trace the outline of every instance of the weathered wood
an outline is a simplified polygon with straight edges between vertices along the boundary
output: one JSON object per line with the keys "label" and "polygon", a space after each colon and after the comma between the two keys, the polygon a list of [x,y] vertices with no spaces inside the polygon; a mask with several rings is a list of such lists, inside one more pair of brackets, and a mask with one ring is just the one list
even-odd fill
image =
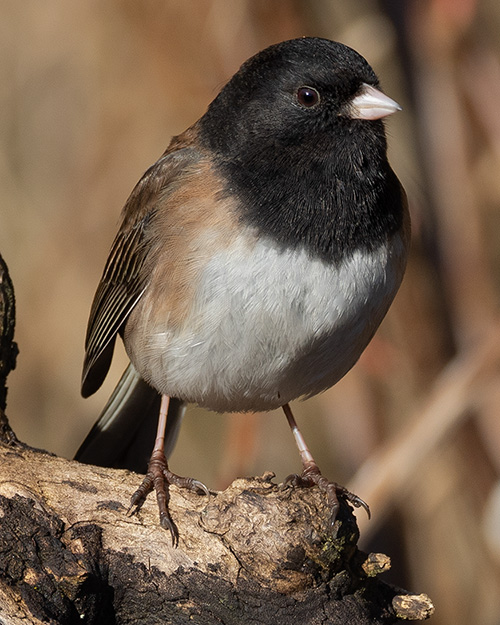
{"label": "weathered wood", "polygon": [[0,513],[2,517],[0,536],[0,587],[14,596],[16,609],[21,605],[37,618],[59,623],[210,623],[393,623],[404,614],[413,597],[397,598],[402,594],[370,575],[388,567],[383,558],[369,557],[357,550],[357,526],[348,505],[342,505],[339,519],[332,529],[323,496],[315,489],[284,488],[272,483],[272,473],[259,478],[236,480],[228,489],[209,498],[171,488],[170,508],[180,531],[179,548],[172,548],[170,534],[159,527],[155,500],[151,496],[137,516],[127,516],[127,503],[140,478],[131,472],[87,466],[21,447],[0,447]]}

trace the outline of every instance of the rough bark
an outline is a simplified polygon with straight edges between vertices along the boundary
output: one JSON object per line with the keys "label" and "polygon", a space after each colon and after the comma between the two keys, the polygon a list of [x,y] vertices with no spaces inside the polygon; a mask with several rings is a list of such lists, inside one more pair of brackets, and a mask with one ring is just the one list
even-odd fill
{"label": "rough bark", "polygon": [[14,434],[9,426],[8,421],[5,415],[7,392],[6,380],[11,370],[15,368],[17,353],[18,353],[17,344],[13,341],[15,325],[15,302],[14,291],[7,267],[1,255],[0,256],[0,439],[7,442],[16,440]]}
{"label": "rough bark", "polygon": [[[258,478],[239,479],[223,492],[213,493],[209,498],[171,487],[170,509],[180,532],[179,547],[172,547],[170,534],[159,527],[156,503],[151,495],[137,516],[127,516],[127,503],[141,478],[132,472],[87,466],[26,447],[16,440],[4,419],[0,447],[0,623],[10,625],[21,623],[88,624],[163,623],[188,624],[342,624],[395,623],[403,619],[424,619],[434,610],[428,598],[389,587],[375,576],[389,567],[388,557],[378,554],[365,555],[357,549],[358,529],[350,507],[344,503],[332,528],[324,497],[315,489],[300,489],[273,484],[271,473]],[[10,365],[1,369],[8,372],[14,363],[13,324],[9,322],[10,336],[4,330],[0,355],[10,354]],[[0,294],[0,328],[4,328],[6,303],[14,299]],[[0,290],[5,290],[6,273],[3,269]]]}

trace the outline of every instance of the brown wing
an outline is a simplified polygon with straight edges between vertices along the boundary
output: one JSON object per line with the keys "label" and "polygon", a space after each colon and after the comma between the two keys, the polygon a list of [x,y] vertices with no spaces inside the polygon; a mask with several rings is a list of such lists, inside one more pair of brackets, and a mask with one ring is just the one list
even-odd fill
{"label": "brown wing", "polygon": [[134,189],[123,209],[120,229],[114,241],[100,282],[92,304],[88,325],[85,346],[86,352],[83,369],[81,393],[86,398],[100,387],[108,372],[112,357],[116,336],[147,287],[148,277],[141,270],[148,252],[142,244],[144,233],[167,189],[186,168],[200,160],[200,154],[193,147],[181,147],[180,137],[175,139],[169,149],[144,175]]}

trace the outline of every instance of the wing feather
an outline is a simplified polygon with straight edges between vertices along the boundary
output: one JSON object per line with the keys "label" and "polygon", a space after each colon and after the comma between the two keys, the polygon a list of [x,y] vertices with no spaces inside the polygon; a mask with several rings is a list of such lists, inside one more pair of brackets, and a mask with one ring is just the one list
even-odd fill
{"label": "wing feather", "polygon": [[192,147],[178,147],[179,139],[175,138],[169,149],[143,176],[132,192],[123,210],[121,224],[110,251],[102,277],[93,300],[88,325],[85,344],[86,353],[84,362],[82,378],[82,395],[86,397],[94,393],[101,385],[109,369],[116,337],[147,287],[148,275],[141,270],[146,259],[147,249],[143,243],[146,230],[160,203],[165,202],[168,195],[168,189],[185,169],[200,158],[199,153]]}

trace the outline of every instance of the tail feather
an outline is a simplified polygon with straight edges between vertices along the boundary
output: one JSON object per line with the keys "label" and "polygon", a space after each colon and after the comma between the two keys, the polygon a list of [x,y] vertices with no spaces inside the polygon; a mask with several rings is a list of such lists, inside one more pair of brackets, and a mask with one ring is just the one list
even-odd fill
{"label": "tail feather", "polygon": [[[75,459],[84,463],[107,467],[124,468],[146,474],[147,465],[154,443],[161,399],[160,394],[143,380],[131,364],[125,371],[97,421],[76,453]],[[165,451],[167,458],[173,451],[185,410],[185,403],[175,398],[171,398],[169,406],[165,439]]]}

